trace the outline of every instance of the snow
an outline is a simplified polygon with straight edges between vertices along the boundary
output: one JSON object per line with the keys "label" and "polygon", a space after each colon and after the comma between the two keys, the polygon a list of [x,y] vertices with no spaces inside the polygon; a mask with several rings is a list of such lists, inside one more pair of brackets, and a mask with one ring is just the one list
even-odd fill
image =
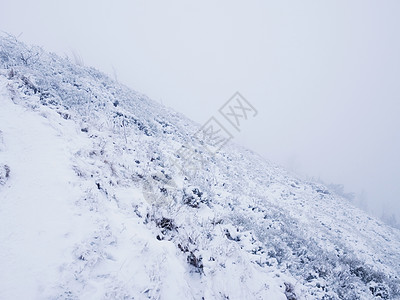
{"label": "snow", "polygon": [[5,81],[1,79],[0,106],[0,125],[6,150],[0,152],[0,161],[7,164],[10,168],[11,174],[10,179],[2,189],[0,213],[0,239],[2,243],[0,250],[0,263],[1,267],[0,278],[2,285],[0,292],[0,299],[23,299],[38,298],[41,293],[45,293],[48,286],[54,284],[58,274],[59,262],[70,259],[71,241],[80,238],[81,233],[79,224],[81,223],[72,206],[72,200],[78,193],[70,183],[75,179],[66,151],[66,143],[49,124],[48,120],[13,103],[6,93]]}
{"label": "snow", "polygon": [[[1,152],[0,161],[11,168],[11,178],[2,189],[0,217],[0,239],[2,243],[0,250],[1,281],[0,299],[41,299],[51,295],[49,290],[59,284],[60,271],[65,264],[71,264],[74,259],[72,252],[77,244],[96,230],[93,220],[87,215],[78,212],[74,204],[80,193],[68,151],[70,146],[65,138],[65,132],[59,133],[48,118],[51,112],[33,112],[15,104],[7,95],[6,81],[1,78],[0,97],[0,124],[5,150]],[[174,295],[169,299],[187,298],[190,293],[175,283],[175,277],[179,278],[184,271],[176,257],[175,249],[170,242],[158,242],[141,226],[131,217],[115,224],[120,232],[120,245],[110,253],[113,258],[96,269],[97,276],[114,276],[127,284],[131,283],[140,291],[145,290],[144,274],[150,272],[156,276],[162,276],[161,263],[154,260],[162,261],[166,268],[174,270],[175,276],[165,276],[170,282],[166,281],[164,289],[167,295]],[[81,295],[82,299],[100,299],[104,293],[104,287],[101,282],[93,280],[88,282],[85,290]],[[109,220],[120,220],[121,216],[111,210]],[[150,264],[142,264],[145,258]],[[73,125],[64,122],[64,126]],[[125,197],[130,194],[125,190]]]}
{"label": "snow", "polygon": [[[192,137],[200,127],[184,117],[117,83],[95,70],[75,65],[68,61],[43,52],[36,64],[28,65],[20,61],[20,53],[28,49],[14,39],[0,39],[0,270],[0,299],[203,299],[289,299],[294,293],[297,299],[397,299],[400,295],[400,232],[367,215],[322,185],[302,180],[249,151],[231,143],[214,155],[205,152],[201,142]],[[195,174],[185,174],[186,162],[175,155],[182,145],[190,145],[202,155],[205,163]]]}

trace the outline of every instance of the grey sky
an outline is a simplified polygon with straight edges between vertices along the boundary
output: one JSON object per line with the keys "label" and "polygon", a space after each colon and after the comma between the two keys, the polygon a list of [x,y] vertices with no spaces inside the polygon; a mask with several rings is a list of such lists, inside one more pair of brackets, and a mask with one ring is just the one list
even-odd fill
{"label": "grey sky", "polygon": [[240,91],[259,111],[257,118],[246,123],[242,132],[235,135],[237,141],[255,150],[267,158],[308,176],[320,177],[327,182],[343,183],[348,191],[359,193],[365,189],[371,207],[379,212],[383,207],[389,212],[395,212],[400,220],[400,120],[400,1],[199,1],[195,3],[187,1],[2,1],[0,13],[0,29],[18,36],[26,42],[40,45],[50,51],[71,56],[72,50],[83,58],[84,64],[93,66],[111,75],[116,74],[119,81],[185,114],[199,123],[203,123],[236,91]]}

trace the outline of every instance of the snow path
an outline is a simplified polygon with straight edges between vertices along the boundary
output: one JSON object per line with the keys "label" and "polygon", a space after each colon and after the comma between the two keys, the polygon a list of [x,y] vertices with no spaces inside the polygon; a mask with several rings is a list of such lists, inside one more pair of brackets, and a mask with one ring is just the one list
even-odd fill
{"label": "snow path", "polygon": [[11,169],[10,178],[4,186],[0,186],[0,246],[0,280],[2,287],[0,291],[0,299],[32,299],[41,298],[48,288],[52,287],[57,281],[60,263],[69,260],[72,247],[74,243],[71,239],[77,240],[72,233],[76,234],[79,230],[72,230],[80,224],[70,205],[78,195],[70,183],[74,176],[66,151],[65,143],[55,130],[48,125],[49,121],[38,114],[24,109],[20,106],[13,103],[7,95],[5,84],[1,83],[0,90],[0,130],[2,131],[4,151],[0,151],[0,166],[7,164]]}

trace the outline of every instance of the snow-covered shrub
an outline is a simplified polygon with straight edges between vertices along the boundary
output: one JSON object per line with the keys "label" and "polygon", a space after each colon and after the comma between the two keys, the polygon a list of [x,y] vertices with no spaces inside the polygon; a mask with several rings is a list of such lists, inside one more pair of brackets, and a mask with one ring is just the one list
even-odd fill
{"label": "snow-covered shrub", "polygon": [[178,192],[177,186],[175,182],[165,171],[161,170],[161,172],[153,172],[150,174],[143,177],[142,185],[143,189],[143,194],[145,199],[149,204],[154,205],[158,207],[166,207],[174,203],[177,196]]}
{"label": "snow-covered shrub", "polygon": [[0,165],[0,185],[4,185],[9,178],[10,176],[10,167],[8,165],[4,164],[5,165]]}
{"label": "snow-covered shrub", "polygon": [[189,254],[187,257],[187,262],[193,267],[195,272],[200,273],[204,273],[203,269],[204,265],[203,267],[202,257],[199,255],[196,256],[191,250]]}
{"label": "snow-covered shrub", "polygon": [[284,283],[285,287],[285,295],[287,299],[288,300],[297,300],[297,299],[296,295],[294,291],[294,287],[291,283],[287,282]]}
{"label": "snow-covered shrub", "polygon": [[189,187],[184,189],[184,192],[182,200],[184,204],[194,208],[199,208],[201,203],[208,204],[208,199],[203,194],[198,187]]}

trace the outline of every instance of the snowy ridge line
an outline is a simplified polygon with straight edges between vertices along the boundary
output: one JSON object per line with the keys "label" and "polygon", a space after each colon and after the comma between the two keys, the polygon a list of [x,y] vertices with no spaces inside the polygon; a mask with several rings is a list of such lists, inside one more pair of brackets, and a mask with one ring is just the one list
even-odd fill
{"label": "snowy ridge line", "polygon": [[[7,256],[0,255],[0,266],[4,266],[13,279],[0,280],[0,298],[33,295],[39,299],[340,299],[398,299],[400,295],[400,233],[356,208],[347,201],[333,194],[323,185],[303,181],[249,151],[231,143],[213,155],[203,151],[205,166],[189,179],[170,161],[176,158],[176,149],[188,143],[201,152],[199,141],[191,137],[199,127],[184,117],[113,81],[96,70],[79,66],[35,47],[29,48],[12,37],[0,38],[0,74],[4,107],[0,127],[3,144],[0,148],[0,166],[7,164],[10,169],[9,179],[0,186],[1,243],[6,245]],[[24,165],[18,164],[16,157],[26,157],[31,144],[37,148],[31,155],[49,159],[46,163],[31,166],[31,171],[38,170],[43,178],[40,189],[32,189],[35,201],[41,206],[48,202],[48,212],[41,218],[46,221],[31,229],[30,235],[39,236],[52,248],[50,241],[55,241],[50,262],[46,262],[46,256],[39,255],[41,246],[28,238],[24,227],[9,228],[10,215],[14,217],[16,223],[24,224],[20,206],[31,198],[22,192],[35,183],[30,177],[23,177]],[[24,274],[22,268],[6,264],[6,258],[16,263],[21,257],[37,271],[27,276],[27,291],[17,290],[15,282]],[[60,220],[74,220],[74,226],[66,226],[47,216],[57,215]],[[41,134],[54,143],[54,147],[34,141]],[[61,211],[52,205],[55,198],[65,209]],[[17,136],[32,136],[24,145]],[[38,130],[30,133],[22,121]],[[16,248],[31,245],[27,253]],[[32,263],[34,259],[46,266],[42,268]],[[60,224],[52,230],[47,229],[54,224]],[[55,186],[48,177],[56,179]]]}

